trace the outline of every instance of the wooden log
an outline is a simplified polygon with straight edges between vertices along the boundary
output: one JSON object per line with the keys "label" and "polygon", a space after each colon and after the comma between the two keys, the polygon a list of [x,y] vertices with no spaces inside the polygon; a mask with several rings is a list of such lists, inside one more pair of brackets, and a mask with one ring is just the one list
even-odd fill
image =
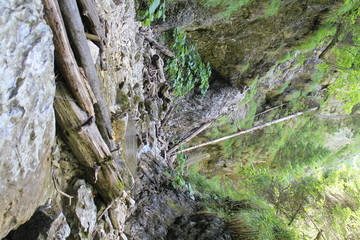
{"label": "wooden log", "polygon": [[97,36],[99,37],[100,41],[98,41],[99,46],[100,50],[100,61],[101,69],[103,70],[107,70],[106,57],[105,52],[105,48],[107,45],[106,33],[104,24],[101,23],[99,15],[96,8],[96,4],[94,0],[79,0],[78,3],[83,15],[87,18],[92,32]]}
{"label": "wooden log", "polygon": [[95,112],[96,116],[96,122],[103,138],[110,148],[112,145],[112,129],[109,109],[107,105],[103,96],[101,88],[100,81],[97,74],[95,66],[90,54],[90,50],[86,38],[84,28],[80,15],[76,0],[62,0],[61,3],[60,8],[65,20],[65,24],[69,33],[69,36],[72,41],[75,52],[77,53],[78,59],[86,75],[92,90],[95,96],[97,101],[94,105]]}
{"label": "wooden log", "polygon": [[92,96],[90,91],[91,89],[88,85],[88,83],[82,74],[77,64],[68,39],[65,27],[60,11],[57,1],[53,0],[45,0],[43,1],[45,12],[45,18],[47,22],[51,28],[53,33],[53,40],[55,47],[55,59],[62,76],[64,77],[70,89],[78,104],[83,110],[87,112],[89,116],[94,116],[94,112],[93,105],[96,100]]}
{"label": "wooden log", "polygon": [[87,182],[92,183],[107,203],[109,203],[122,194],[122,180],[118,168],[114,161],[109,148],[102,138],[102,137],[94,121],[87,121],[88,119],[87,115],[73,100],[70,93],[63,84],[59,83],[57,86],[56,95],[54,106],[56,114],[56,120],[61,128],[61,132],[64,140],[69,146],[81,165],[84,167],[84,171],[86,174]]}
{"label": "wooden log", "polygon": [[97,35],[101,40],[101,44],[100,48],[104,48],[107,44],[105,31],[105,27],[104,26],[101,22],[96,8],[96,4],[94,0],[78,0],[79,6],[82,11],[82,15],[84,15],[88,20],[91,29],[93,34]]}
{"label": "wooden log", "polygon": [[140,31],[140,32],[145,38],[145,39],[151,43],[159,50],[165,55],[172,58],[173,56],[174,58],[175,54],[164,46],[157,42],[154,38],[150,37],[147,33]]}

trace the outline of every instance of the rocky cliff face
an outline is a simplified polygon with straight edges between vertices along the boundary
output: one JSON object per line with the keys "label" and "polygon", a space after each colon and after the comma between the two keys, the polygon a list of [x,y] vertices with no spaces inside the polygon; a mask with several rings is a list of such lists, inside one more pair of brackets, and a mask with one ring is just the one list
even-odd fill
{"label": "rocky cliff face", "polygon": [[52,105],[55,93],[55,85],[53,67],[53,48],[51,31],[44,21],[42,4],[40,0],[33,1],[12,0],[0,2],[0,83],[0,147],[1,151],[0,158],[0,201],[1,205],[0,212],[0,238],[4,237],[9,231],[29,219],[37,207],[45,202],[51,192],[50,171],[50,163],[49,158],[55,135],[55,119]]}
{"label": "rocky cliff face", "polygon": [[201,18],[186,26],[185,28],[191,39],[196,45],[204,60],[210,62],[213,70],[220,74],[223,78],[228,80],[233,86],[238,87],[245,85],[254,78],[263,76],[277,61],[283,59],[288,52],[288,50],[296,44],[298,40],[311,36],[319,27],[326,13],[328,13],[336,1],[330,0],[295,1],[289,0],[284,0],[281,4],[279,11],[273,17],[265,17],[265,13],[267,5],[267,1],[255,1],[243,8],[228,19],[218,19],[216,12],[210,17]]}
{"label": "rocky cliff face", "polygon": [[[326,15],[334,6],[333,0],[295,1],[283,1],[276,15],[268,17],[264,16],[267,6],[266,1],[256,1],[247,5],[227,19],[221,16],[221,11],[217,8],[206,8],[193,1],[179,0],[170,4],[168,11],[169,20],[163,24],[157,25],[158,29],[166,30],[178,26],[183,28],[191,42],[196,45],[204,61],[210,63],[213,71],[217,76],[208,93],[204,98],[195,95],[180,101],[165,125],[165,129],[170,133],[170,141],[183,139],[185,132],[189,132],[207,121],[215,119],[224,114],[234,113],[236,120],[244,119],[249,110],[249,106],[245,103],[240,108],[234,103],[241,103],[240,90],[246,95],[245,91],[250,86],[256,93],[253,97],[258,106],[258,111],[298,98],[303,97],[310,92],[319,90],[312,81],[311,75],[315,70],[314,66],[320,62],[317,55],[322,51],[307,53],[304,57],[304,61],[300,64],[293,59],[282,61],[290,51],[299,41],[311,37],[321,24]],[[218,79],[222,79],[220,83]]]}
{"label": "rocky cliff face", "polygon": [[[231,239],[231,234],[225,221],[218,216],[195,213],[200,207],[189,193],[174,187],[165,171],[171,171],[171,161],[165,154],[169,143],[181,139],[199,126],[236,110],[244,117],[249,106],[239,109],[238,105],[248,93],[247,86],[258,76],[260,90],[255,97],[263,102],[267,100],[285,100],[297,85],[307,85],[317,55],[310,56],[301,67],[294,71],[295,61],[289,61],[272,68],[276,62],[285,56],[288,48],[301,38],[311,35],[334,1],[328,0],[309,0],[305,5],[302,1],[284,0],[277,17],[263,18],[264,5],[255,3],[246,7],[226,21],[220,20],[216,9],[207,10],[199,6],[195,0],[177,0],[170,6],[168,24],[158,28],[184,27],[206,61],[210,62],[217,76],[204,97],[194,94],[178,101],[169,114],[171,102],[167,86],[157,78],[158,70],[152,57],[161,53],[144,38],[144,34],[151,34],[151,30],[141,27],[135,20],[134,1],[96,0],[98,11],[108,30],[107,36],[108,44],[105,52],[108,68],[98,71],[102,89],[112,115],[113,136],[122,154],[121,164],[123,181],[118,187],[124,190],[122,196],[110,203],[105,203],[91,182],[84,180],[87,173],[61,138],[61,131],[55,139],[55,123],[52,105],[55,91],[51,34],[42,17],[42,5],[40,0],[31,1],[12,0],[0,3],[0,45],[1,49],[0,60],[0,146],[1,150],[0,173],[0,205],[0,238],[27,220],[37,210],[28,222],[9,235],[8,239],[23,239],[29,236],[35,239],[150,239],[210,239],[217,235],[219,239]],[[288,82],[286,94],[277,89]],[[51,160],[47,160],[53,147]],[[54,182],[58,189],[52,190]],[[47,197],[53,199],[45,204]],[[182,14],[175,14],[180,9]]]}

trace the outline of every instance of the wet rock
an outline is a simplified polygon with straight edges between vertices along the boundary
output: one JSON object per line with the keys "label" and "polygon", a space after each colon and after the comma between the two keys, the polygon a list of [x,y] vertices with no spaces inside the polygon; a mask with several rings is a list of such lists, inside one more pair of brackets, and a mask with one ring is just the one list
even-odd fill
{"label": "wet rock", "polygon": [[43,9],[41,0],[30,1],[16,0],[0,1],[0,100],[0,147],[1,151],[0,170],[0,238],[4,237],[11,229],[15,228],[29,219],[37,207],[43,203],[50,196],[52,186],[50,182],[50,161],[47,160],[51,152],[51,148],[54,142],[55,130],[55,121],[53,107],[53,100],[55,93],[55,85],[53,69],[53,48],[51,31],[43,19]]}

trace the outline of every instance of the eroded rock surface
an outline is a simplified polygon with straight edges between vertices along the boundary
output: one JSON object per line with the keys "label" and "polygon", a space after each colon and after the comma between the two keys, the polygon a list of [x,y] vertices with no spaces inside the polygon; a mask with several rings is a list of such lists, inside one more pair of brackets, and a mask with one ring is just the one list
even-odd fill
{"label": "eroded rock surface", "polygon": [[18,226],[30,218],[38,206],[44,204],[51,191],[50,175],[50,164],[48,160],[54,140],[55,132],[55,121],[53,107],[53,100],[55,93],[55,88],[53,68],[53,48],[51,31],[43,19],[43,8],[40,0],[30,1],[11,0],[0,2],[0,118],[0,147],[1,151],[0,158],[0,238],[4,237],[10,230]]}
{"label": "eroded rock surface", "polygon": [[223,82],[215,82],[210,88],[204,96],[200,95],[193,95],[187,98],[181,99],[176,105],[170,115],[169,119],[165,120],[164,126],[163,128],[167,135],[167,140],[170,142],[175,142],[176,140],[180,140],[187,136],[192,131],[201,126],[205,123],[216,120],[221,116],[230,112],[235,109],[237,104],[244,98],[246,91],[244,93]]}
{"label": "eroded rock surface", "polygon": [[331,0],[314,0],[305,2],[301,1],[286,0],[282,2],[279,11],[275,16],[269,17],[264,16],[267,6],[267,1],[255,1],[243,8],[237,13],[233,14],[228,20],[220,19],[216,19],[216,9],[213,16],[208,19],[196,21],[186,27],[190,39],[195,43],[198,48],[200,53],[204,60],[210,62],[213,69],[234,86],[238,87],[242,86],[258,76],[261,77],[278,61],[284,58],[287,54],[289,49],[295,45],[299,39],[303,39],[307,37],[311,37],[315,30],[319,28],[323,19],[334,5],[335,1]]}

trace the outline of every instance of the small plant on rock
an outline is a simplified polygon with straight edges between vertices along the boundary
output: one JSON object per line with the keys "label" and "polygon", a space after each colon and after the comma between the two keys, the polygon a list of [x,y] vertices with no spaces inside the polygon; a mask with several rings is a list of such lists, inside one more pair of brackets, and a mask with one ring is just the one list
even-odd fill
{"label": "small plant on rock", "polygon": [[181,97],[186,95],[198,84],[202,94],[205,94],[209,86],[208,80],[211,74],[211,68],[209,63],[205,64],[202,60],[195,46],[187,43],[186,38],[186,34],[181,32],[179,28],[175,28],[172,35],[172,43],[171,48],[175,54],[175,57],[167,60],[167,65],[165,69],[169,75],[171,81],[174,88],[174,97]]}
{"label": "small plant on rock", "polygon": [[138,13],[138,18],[144,26],[150,26],[150,25],[153,21],[157,19],[163,19],[161,20],[165,21],[165,10],[166,4],[165,0],[164,1],[158,0],[150,0],[148,4],[148,8],[145,10],[140,10]]}

